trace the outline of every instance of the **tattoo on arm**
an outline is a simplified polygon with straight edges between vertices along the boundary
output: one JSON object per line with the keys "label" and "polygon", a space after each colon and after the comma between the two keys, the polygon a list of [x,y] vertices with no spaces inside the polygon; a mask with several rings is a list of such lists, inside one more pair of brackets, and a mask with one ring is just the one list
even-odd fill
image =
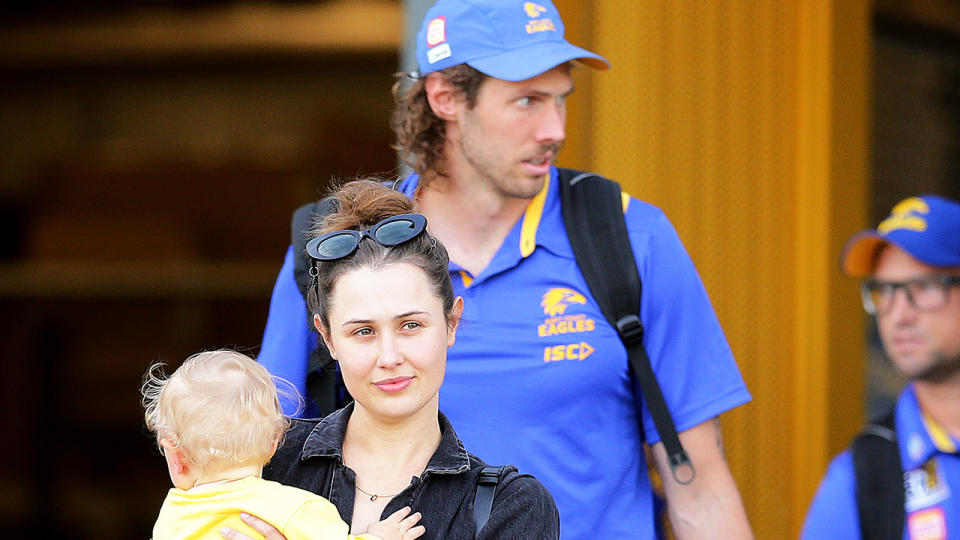
{"label": "tattoo on arm", "polygon": [[726,459],[725,455],[722,434],[721,423],[719,417],[714,417],[712,421],[714,426],[717,446],[723,459]]}

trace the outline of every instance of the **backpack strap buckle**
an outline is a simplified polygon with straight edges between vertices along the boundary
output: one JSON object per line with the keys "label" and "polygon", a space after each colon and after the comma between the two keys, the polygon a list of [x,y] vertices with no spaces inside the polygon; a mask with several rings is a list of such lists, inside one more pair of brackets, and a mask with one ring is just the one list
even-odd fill
{"label": "backpack strap buckle", "polygon": [[502,471],[502,467],[486,466],[481,471],[478,480],[478,484],[483,485],[497,485],[499,482],[500,475]]}
{"label": "backpack strap buckle", "polygon": [[624,344],[628,347],[642,343],[643,339],[644,331],[643,327],[638,316],[634,314],[629,314],[616,321],[616,327],[619,335]]}

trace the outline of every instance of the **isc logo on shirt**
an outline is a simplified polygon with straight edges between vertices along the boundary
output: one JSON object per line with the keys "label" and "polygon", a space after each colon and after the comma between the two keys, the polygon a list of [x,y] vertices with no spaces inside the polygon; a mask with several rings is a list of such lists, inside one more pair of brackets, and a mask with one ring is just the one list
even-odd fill
{"label": "isc logo on shirt", "polygon": [[581,342],[564,345],[560,345],[544,348],[544,362],[553,362],[567,360],[575,360],[582,361],[594,352],[594,348],[584,342]]}

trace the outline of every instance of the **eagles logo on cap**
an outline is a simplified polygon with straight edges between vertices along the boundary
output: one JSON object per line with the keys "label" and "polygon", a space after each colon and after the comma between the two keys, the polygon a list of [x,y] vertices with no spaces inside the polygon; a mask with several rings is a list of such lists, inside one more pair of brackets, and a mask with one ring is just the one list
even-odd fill
{"label": "eagles logo on cap", "polygon": [[929,206],[923,199],[916,197],[911,197],[897,204],[891,211],[890,216],[880,223],[876,229],[882,234],[886,234],[893,230],[900,229],[906,229],[921,232],[926,230],[927,225],[923,216],[930,212]]}
{"label": "eagles logo on cap", "polygon": [[547,11],[547,8],[535,3],[531,2],[526,2],[523,4],[523,8],[529,18],[536,18]]}
{"label": "eagles logo on cap", "polygon": [[525,31],[529,34],[548,31],[555,31],[556,27],[551,18],[537,18],[547,13],[547,8],[532,2],[525,2],[523,6],[524,10],[528,17],[532,19],[525,26]]}
{"label": "eagles logo on cap", "polygon": [[880,250],[887,245],[893,245],[903,250],[920,262],[934,267],[947,268],[960,266],[960,203],[943,197],[932,195],[924,195],[905,199],[895,205],[888,216],[876,228],[860,231],[848,240],[841,255],[841,270],[850,277],[866,277],[872,273]]}

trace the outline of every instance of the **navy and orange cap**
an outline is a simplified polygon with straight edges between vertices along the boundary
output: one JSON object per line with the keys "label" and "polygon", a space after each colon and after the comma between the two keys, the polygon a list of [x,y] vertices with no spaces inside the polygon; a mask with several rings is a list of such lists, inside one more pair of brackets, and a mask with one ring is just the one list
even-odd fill
{"label": "navy and orange cap", "polygon": [[564,25],[557,10],[550,0],[527,1],[513,0],[440,0],[427,11],[417,36],[416,49],[419,75],[423,75],[449,67],[465,63],[489,76],[506,81],[520,81],[532,78],[568,61],[577,60],[593,68],[604,70],[609,68],[609,62],[601,56],[570,44],[564,37]]}
{"label": "navy and orange cap", "polygon": [[896,204],[889,215],[874,229],[869,229],[858,232],[847,241],[841,255],[841,269],[847,275],[853,277],[867,277],[873,272],[877,255],[882,247],[889,244],[901,248],[917,260],[930,266],[945,268],[960,267],[960,203],[936,195],[923,195],[906,199]]}

